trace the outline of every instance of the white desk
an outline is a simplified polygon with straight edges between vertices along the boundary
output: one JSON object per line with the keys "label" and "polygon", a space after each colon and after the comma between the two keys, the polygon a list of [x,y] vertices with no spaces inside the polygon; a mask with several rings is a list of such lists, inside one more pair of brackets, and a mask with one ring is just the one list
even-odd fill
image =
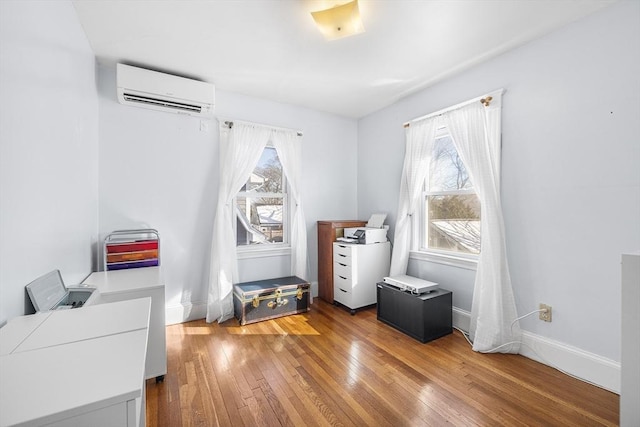
{"label": "white desk", "polygon": [[[130,301],[93,306],[72,310],[55,311],[16,318],[0,329],[0,344],[4,354],[0,358],[0,426],[140,426],[144,426],[144,364],[147,344],[148,324],[143,320],[149,318],[151,300],[147,298]],[[101,325],[108,319],[112,325]]]}
{"label": "white desk", "polygon": [[165,302],[164,283],[160,267],[139,268],[98,272],[92,273],[82,284],[97,288],[99,295],[97,303],[113,302],[145,297],[151,297],[151,307],[149,327],[149,337],[146,364],[145,379],[154,378],[158,381],[162,381],[167,370],[165,309]]}
{"label": "white desk", "polygon": [[119,303],[103,304],[85,307],[81,309],[55,311],[47,312],[52,314],[37,328],[15,349],[14,353],[101,337],[137,330],[146,329],[149,323],[149,298],[146,303],[142,300],[130,300]]}
{"label": "white desk", "polygon": [[24,341],[24,339],[43,323],[53,312],[42,312],[27,316],[22,316],[11,319],[5,327],[0,328],[0,356],[1,356],[13,353],[18,346]]}

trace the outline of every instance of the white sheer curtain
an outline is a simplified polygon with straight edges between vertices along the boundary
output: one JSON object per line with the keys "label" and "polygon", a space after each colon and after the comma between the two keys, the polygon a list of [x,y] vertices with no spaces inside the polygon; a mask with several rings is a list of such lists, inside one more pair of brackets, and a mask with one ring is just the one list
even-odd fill
{"label": "white sheer curtain", "polygon": [[307,280],[307,236],[306,223],[302,206],[300,187],[302,173],[301,156],[302,145],[300,142],[300,138],[294,131],[286,132],[279,131],[274,133],[273,144],[277,152],[289,185],[289,191],[288,195],[292,198],[292,203],[288,204],[292,207],[290,231],[291,257],[291,274],[303,279]]}
{"label": "white sheer curtain", "polygon": [[426,177],[428,173],[432,149],[438,125],[438,116],[408,126],[405,131],[406,141],[405,157],[401,179],[398,212],[395,226],[394,243],[390,271],[390,276],[406,274],[412,238],[414,234],[414,228],[418,226],[416,212],[421,206],[420,198]]}
{"label": "white sheer curtain", "polygon": [[211,251],[211,261],[206,322],[216,321],[223,322],[233,316],[233,302],[232,297],[233,283],[237,282],[238,276],[236,246],[236,237],[234,233],[234,211],[233,200],[236,194],[246,182],[259,160],[270,135],[270,130],[237,122],[231,129],[224,123],[220,123],[220,179],[218,199],[213,231]]}
{"label": "white sheer curtain", "polygon": [[421,205],[421,192],[429,168],[431,153],[437,129],[441,126],[447,126],[457,151],[467,170],[481,203],[481,250],[478,261],[472,304],[470,333],[475,351],[498,351],[506,353],[518,353],[521,336],[517,315],[506,255],[505,234],[500,195],[501,165],[501,106],[502,90],[491,94],[492,100],[488,107],[481,103],[479,98],[412,122],[406,132],[406,151],[401,181],[400,195],[390,275],[406,274],[412,238],[417,238],[417,234],[413,229],[417,226],[414,214]]}
{"label": "white sheer curtain", "polygon": [[[259,160],[267,143],[273,142],[283,167],[290,186],[297,206],[293,222],[297,228],[292,231],[292,267],[302,278],[306,278],[306,228],[300,236],[300,227],[304,228],[305,223],[300,202],[299,190],[301,153],[300,142],[295,140],[297,135],[295,130],[280,129],[249,123],[235,122],[231,129],[224,123],[220,123],[220,179],[218,199],[212,236],[210,273],[206,321],[211,322],[215,321],[222,322],[233,317],[233,284],[238,282],[238,274],[236,244],[236,236],[234,232],[234,197],[246,182]],[[300,266],[300,258],[304,259],[304,270]],[[299,249],[300,241],[304,241],[304,249]]]}
{"label": "white sheer curtain", "polygon": [[505,353],[519,353],[519,344],[505,344],[520,341],[521,333],[518,322],[514,323],[517,314],[507,260],[505,233],[500,194],[501,170],[501,92],[491,93],[492,101],[488,107],[476,101],[449,112],[444,116],[456,149],[466,168],[481,203],[481,249],[478,261],[471,312],[471,324],[470,333],[475,351],[489,351],[499,347],[499,351]]}

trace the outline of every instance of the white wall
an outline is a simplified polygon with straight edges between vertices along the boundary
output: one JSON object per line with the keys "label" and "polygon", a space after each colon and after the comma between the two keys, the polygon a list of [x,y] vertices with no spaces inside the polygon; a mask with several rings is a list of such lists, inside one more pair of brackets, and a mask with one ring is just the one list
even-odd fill
{"label": "white wall", "polygon": [[[120,105],[116,101],[115,68],[110,65],[99,66],[100,129],[100,229],[101,237],[113,230],[148,226],[158,229],[161,239],[161,261],[165,278],[169,322],[174,322],[203,317],[206,300],[212,225],[217,201],[219,170],[219,136],[217,119],[208,120]],[[216,90],[216,115],[222,119],[236,119],[302,130],[304,172],[302,186],[303,202],[307,223],[310,269],[310,280],[317,281],[317,220],[356,217],[356,172],[352,165],[356,157],[357,121],[297,107]],[[271,257],[239,260],[240,280],[244,281],[290,275],[290,257]]]}
{"label": "white wall", "polygon": [[27,2],[2,0],[0,4],[0,139],[0,325],[25,311],[25,285],[37,277],[54,269],[60,269],[66,284],[77,284],[92,271],[92,246],[96,243],[97,219],[97,176],[98,118],[94,57],[70,2],[33,1]]}
{"label": "white wall", "polygon": [[[503,99],[503,201],[509,259],[518,312],[525,315],[543,302],[553,307],[553,323],[544,323],[533,317],[521,322],[523,329],[614,361],[620,361],[620,253],[640,249],[640,49],[640,2],[621,2],[538,40],[456,76],[360,120],[358,151],[360,166],[358,176],[359,216],[387,207],[394,225],[404,150],[403,122],[500,88],[507,89]],[[412,260],[408,271],[426,278],[433,278],[454,291],[454,306],[470,311],[474,272],[421,261]]]}

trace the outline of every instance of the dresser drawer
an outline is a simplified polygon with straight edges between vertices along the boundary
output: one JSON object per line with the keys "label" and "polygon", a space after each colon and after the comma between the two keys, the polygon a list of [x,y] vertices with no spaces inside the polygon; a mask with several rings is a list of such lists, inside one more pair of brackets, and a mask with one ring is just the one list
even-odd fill
{"label": "dresser drawer", "polygon": [[338,276],[334,276],[334,300],[350,308],[354,307],[353,299],[353,295],[351,291],[351,284],[350,280],[343,279]]}
{"label": "dresser drawer", "polygon": [[336,254],[342,255],[344,257],[351,257],[352,255],[352,249],[351,245],[344,244],[338,243],[334,243],[334,251],[333,249],[334,255],[334,260]]}
{"label": "dresser drawer", "polygon": [[334,292],[338,289],[343,289],[343,290],[351,292],[353,287],[353,281],[350,277],[338,275],[339,274],[334,274]]}
{"label": "dresser drawer", "polygon": [[334,275],[336,276],[340,276],[345,277],[349,279],[351,279],[353,275],[351,265],[347,264],[343,262],[335,262],[334,265]]}

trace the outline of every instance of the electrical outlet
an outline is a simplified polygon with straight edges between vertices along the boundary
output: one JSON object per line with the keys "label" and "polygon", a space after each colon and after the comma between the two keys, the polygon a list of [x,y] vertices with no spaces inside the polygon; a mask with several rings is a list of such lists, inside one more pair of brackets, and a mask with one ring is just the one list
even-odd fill
{"label": "electrical outlet", "polygon": [[540,303],[539,307],[540,309],[541,310],[545,310],[547,311],[540,311],[539,314],[539,319],[544,321],[547,322],[551,322],[552,320],[552,307],[548,305]]}

